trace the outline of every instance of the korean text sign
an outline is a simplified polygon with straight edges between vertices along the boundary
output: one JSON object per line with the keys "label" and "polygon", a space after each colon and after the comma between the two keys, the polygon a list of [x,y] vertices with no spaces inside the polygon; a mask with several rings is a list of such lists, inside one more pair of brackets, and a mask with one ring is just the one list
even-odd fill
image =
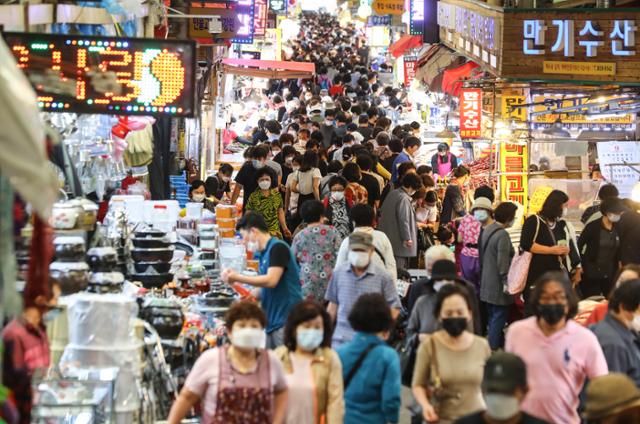
{"label": "korean text sign", "polygon": [[481,89],[462,89],[459,97],[460,129],[460,136],[467,139],[474,138],[480,138],[482,126],[482,93]]}
{"label": "korean text sign", "polygon": [[18,64],[36,90],[39,105],[42,110],[56,112],[99,113],[122,115],[155,115],[192,116],[194,112],[195,58],[195,42],[186,41],[147,39],[135,39],[112,37],[92,37],[77,35],[62,35],[27,33],[3,33],[4,37]]}
{"label": "korean text sign", "polygon": [[502,174],[500,178],[502,200],[517,202],[523,205],[526,211],[528,196],[528,183],[527,179],[528,161],[527,146],[507,143],[500,143],[500,171]]}

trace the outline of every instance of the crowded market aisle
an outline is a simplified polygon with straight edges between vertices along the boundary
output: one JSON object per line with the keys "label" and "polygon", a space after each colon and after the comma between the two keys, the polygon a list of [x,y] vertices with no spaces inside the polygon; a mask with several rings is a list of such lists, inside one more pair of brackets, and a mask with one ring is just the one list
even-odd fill
{"label": "crowded market aisle", "polygon": [[[345,19],[346,7],[333,14],[310,12],[285,17],[293,31],[282,44],[284,59],[300,64],[301,75],[250,82],[234,77],[226,80],[228,105],[214,118],[225,121],[181,120],[184,105],[123,106],[155,117],[43,113],[29,139],[36,145],[46,130],[52,153],[48,164],[42,142],[23,162],[55,175],[50,192],[58,186],[66,195],[48,209],[29,184],[11,191],[17,170],[0,161],[0,209],[14,228],[1,227],[3,306],[17,308],[5,295],[15,294],[15,273],[23,282],[24,310],[5,313],[0,419],[8,422],[243,423],[564,423],[640,423],[640,207],[633,191],[585,160],[585,172],[558,171],[558,157],[532,159],[525,154],[542,135],[564,130],[562,143],[572,134],[555,123],[537,132],[530,128],[523,144],[521,122],[500,140],[495,120],[489,141],[467,139],[474,130],[462,128],[464,112],[475,104],[483,115],[482,81],[490,81],[486,70],[454,79],[452,92],[398,78],[391,49],[373,47],[362,20]],[[57,52],[57,41],[89,54],[112,55],[111,47],[137,46],[136,41],[63,35],[43,44],[25,35],[7,39],[26,73],[25,48]],[[151,70],[138,70],[162,92],[167,62],[175,67],[190,44],[156,44],[133,54]],[[192,157],[170,171],[172,154],[194,152]],[[51,103],[33,94],[25,106],[49,108]],[[208,124],[216,129],[217,151],[209,152]],[[210,154],[216,158],[215,172],[200,170]],[[32,95],[27,79],[17,70],[14,78]],[[200,132],[207,143],[184,147]],[[95,94],[91,104],[117,106]],[[442,123],[427,110],[439,108],[445,117]],[[453,113],[460,115],[460,129],[448,121]],[[228,57],[226,65],[253,59]],[[521,173],[506,168],[521,160]],[[465,58],[462,67],[478,67]]]}

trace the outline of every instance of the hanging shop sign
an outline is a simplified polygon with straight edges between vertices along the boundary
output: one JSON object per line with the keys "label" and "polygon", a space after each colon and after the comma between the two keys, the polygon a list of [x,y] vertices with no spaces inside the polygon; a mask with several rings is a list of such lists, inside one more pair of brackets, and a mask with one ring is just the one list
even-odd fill
{"label": "hanging shop sign", "polygon": [[[609,100],[614,100],[614,97],[604,97],[596,99],[591,99],[587,96],[583,97],[567,96],[547,94],[533,94],[531,102],[535,104],[531,110],[531,121],[535,130],[552,125],[559,117],[562,121],[563,125],[573,127],[576,129],[619,129],[631,129],[635,123],[635,117],[631,114],[612,115],[603,117],[590,116],[586,113],[591,103],[603,103]],[[558,109],[563,109],[570,114],[542,114],[542,112]]]}
{"label": "hanging shop sign", "polygon": [[379,15],[400,15],[404,12],[405,4],[404,0],[373,0],[371,5],[375,13]]}
{"label": "hanging shop sign", "polygon": [[460,102],[459,106],[460,122],[460,137],[465,139],[476,138],[480,138],[481,134],[482,124],[481,120],[482,114],[482,93],[481,89],[462,89],[460,93]]}
{"label": "hanging shop sign", "polygon": [[287,9],[287,1],[285,0],[268,0],[269,10],[276,13],[285,13]]}
{"label": "hanging shop sign", "polygon": [[211,19],[205,18],[195,18],[189,19],[189,37],[204,45],[211,44],[216,40],[226,40],[234,38],[240,28],[240,22],[237,17],[235,10],[226,6],[225,4],[220,3],[218,4],[212,4],[218,7],[208,7],[204,8],[198,7],[193,7],[189,8],[189,14],[202,16],[209,15],[220,19],[222,26],[222,33],[212,34],[209,30]]}
{"label": "hanging shop sign", "polygon": [[367,37],[368,43],[371,47],[386,47],[390,45],[391,41],[389,27],[376,26],[372,27],[365,28],[365,33]]}
{"label": "hanging shop sign", "polygon": [[528,157],[527,146],[507,143],[500,143],[500,170],[501,174],[500,178],[501,196],[501,201],[508,201],[517,202],[523,205],[526,211],[528,199],[528,180],[527,176],[528,166]]}
{"label": "hanging shop sign", "polygon": [[405,86],[409,86],[415,77],[416,71],[417,57],[413,56],[406,56],[403,58],[404,70],[404,82]]}
{"label": "hanging shop sign", "polygon": [[513,119],[517,121],[527,121],[527,108],[523,107],[519,108],[515,106],[526,104],[526,97],[523,95],[517,95],[503,94],[501,97],[501,110],[503,119]]}
{"label": "hanging shop sign", "polygon": [[423,33],[425,5],[425,0],[409,0],[410,13],[409,30],[410,35],[422,35]]}
{"label": "hanging shop sign", "polygon": [[535,190],[529,199],[529,205],[528,214],[536,214],[541,211],[545,201],[549,195],[553,191],[553,187],[549,186],[538,186]]}
{"label": "hanging shop sign", "polygon": [[577,81],[593,83],[614,83],[618,82],[640,84],[640,38],[637,33],[640,22],[640,9],[601,8],[585,9],[541,9],[502,8],[471,0],[440,0],[437,6],[437,21],[440,28],[440,41],[448,47],[473,60],[498,77],[521,80],[552,81]]}
{"label": "hanging shop sign", "polygon": [[255,0],[254,11],[254,37],[260,37],[264,36],[267,26],[268,4],[268,0]]}
{"label": "hanging shop sign", "polygon": [[42,110],[55,112],[98,113],[121,115],[155,115],[192,116],[194,112],[195,58],[195,42],[189,41],[103,37],[25,33],[3,33],[3,37],[15,57],[16,61],[36,90],[39,105]]}
{"label": "hanging shop sign", "polygon": [[597,148],[599,163],[603,175],[609,183],[614,184],[618,189],[622,198],[630,197],[634,187],[638,182],[638,173],[640,160],[640,142],[618,142],[603,142],[597,144]]}
{"label": "hanging shop sign", "polygon": [[391,15],[388,14],[380,16],[376,15],[370,15],[367,21],[367,26],[390,26],[392,21]]}
{"label": "hanging shop sign", "polygon": [[637,70],[640,65],[640,47],[637,34],[640,23],[640,9],[625,11],[613,9],[580,9],[580,12],[572,11],[541,11],[536,13],[522,12],[506,13],[504,31],[505,51],[502,71],[504,75],[521,77],[545,75],[549,79],[577,80],[618,81],[640,82],[640,74]]}
{"label": "hanging shop sign", "polygon": [[438,0],[423,0],[424,7],[423,16],[423,42],[426,44],[434,44],[440,42],[439,35],[439,29],[437,21],[437,8]]}
{"label": "hanging shop sign", "polygon": [[279,27],[274,29],[267,29],[265,36],[265,42],[272,44],[273,54],[270,59],[279,61],[282,60],[282,31]]}
{"label": "hanging shop sign", "polygon": [[501,36],[503,20],[502,9],[489,6],[485,4],[455,0],[438,1],[437,10],[437,22],[440,28],[440,41],[452,49],[472,59],[477,63],[489,69],[496,74],[500,71],[502,40]]}
{"label": "hanging shop sign", "polygon": [[235,7],[235,11],[238,19],[240,22],[240,26],[235,37],[231,41],[239,44],[252,44],[254,35],[254,24],[255,4],[255,0],[238,0]]}

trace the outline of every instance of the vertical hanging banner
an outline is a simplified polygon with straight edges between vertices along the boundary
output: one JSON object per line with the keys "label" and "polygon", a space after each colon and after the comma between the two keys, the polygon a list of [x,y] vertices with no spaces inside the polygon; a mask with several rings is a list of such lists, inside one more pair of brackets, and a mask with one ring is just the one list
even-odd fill
{"label": "vertical hanging banner", "polygon": [[235,36],[232,40],[233,43],[244,44],[253,44],[254,27],[255,0],[238,0],[234,9],[238,20],[240,24]]}
{"label": "vertical hanging banner", "polygon": [[523,205],[526,212],[528,199],[528,181],[527,176],[528,160],[527,145],[522,145],[503,143],[500,143],[500,167],[501,177],[500,175],[501,200],[506,201],[518,202]]}
{"label": "vertical hanging banner", "polygon": [[404,66],[404,82],[405,86],[409,86],[413,80],[415,76],[416,72],[416,68],[417,58],[414,56],[405,56],[403,60]]}
{"label": "vertical hanging banner", "polygon": [[254,9],[254,31],[253,33],[255,37],[260,37],[265,36],[265,32],[267,27],[268,3],[268,0],[255,0]]}
{"label": "vertical hanging banner", "polygon": [[460,137],[464,139],[480,138],[482,126],[482,93],[481,89],[462,89],[460,93],[460,102],[459,106],[460,122]]}
{"label": "vertical hanging banner", "polygon": [[423,35],[424,25],[425,0],[410,0],[410,16],[409,31],[410,35]]}
{"label": "vertical hanging banner", "polygon": [[287,1],[285,0],[268,0],[269,8],[272,12],[277,13],[286,13],[287,7]]}

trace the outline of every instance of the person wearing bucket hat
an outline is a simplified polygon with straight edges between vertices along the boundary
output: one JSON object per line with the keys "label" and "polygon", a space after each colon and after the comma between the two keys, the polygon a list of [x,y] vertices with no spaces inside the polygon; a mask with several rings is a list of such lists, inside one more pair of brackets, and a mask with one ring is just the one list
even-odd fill
{"label": "person wearing bucket hat", "polygon": [[375,253],[372,234],[363,232],[354,232],[349,237],[349,244],[348,263],[340,265],[335,268],[328,286],[325,298],[329,303],[327,310],[335,324],[335,330],[333,336],[333,346],[337,347],[352,340],[355,334],[348,318],[355,303],[361,295],[368,293],[378,293],[383,295],[388,304],[392,309],[392,314],[394,319],[398,316],[401,305],[396,289],[395,282],[386,270],[372,262],[372,257]]}
{"label": "person wearing bucket hat", "polygon": [[631,424],[640,422],[640,390],[628,376],[620,373],[611,373],[607,375],[599,377],[591,381],[586,390],[586,406],[583,415],[585,422],[599,424]]}
{"label": "person wearing bucket hat", "polygon": [[518,355],[502,352],[496,352],[485,363],[482,385],[483,396],[486,406],[486,410],[472,414],[455,421],[455,424],[544,424],[548,422],[521,411],[520,406],[528,390],[526,365]]}
{"label": "person wearing bucket hat", "polygon": [[460,258],[460,265],[463,277],[468,281],[474,285],[476,294],[480,293],[480,265],[478,247],[479,238],[483,227],[490,223],[493,212],[492,199],[486,196],[493,196],[493,192],[486,193],[479,188],[474,194],[474,202],[470,210],[470,213],[461,218],[457,226],[458,232],[458,241],[461,245]]}
{"label": "person wearing bucket hat", "polygon": [[432,318],[436,304],[438,293],[443,286],[450,284],[455,284],[464,287],[468,292],[470,296],[470,306],[472,313],[472,319],[468,323],[468,331],[479,334],[481,329],[479,307],[477,299],[472,285],[457,276],[455,263],[448,260],[440,260],[434,263],[431,278],[425,289],[425,293],[416,301],[411,313],[407,329],[408,335],[412,335],[417,333],[421,335],[431,334],[440,329],[438,322]]}

